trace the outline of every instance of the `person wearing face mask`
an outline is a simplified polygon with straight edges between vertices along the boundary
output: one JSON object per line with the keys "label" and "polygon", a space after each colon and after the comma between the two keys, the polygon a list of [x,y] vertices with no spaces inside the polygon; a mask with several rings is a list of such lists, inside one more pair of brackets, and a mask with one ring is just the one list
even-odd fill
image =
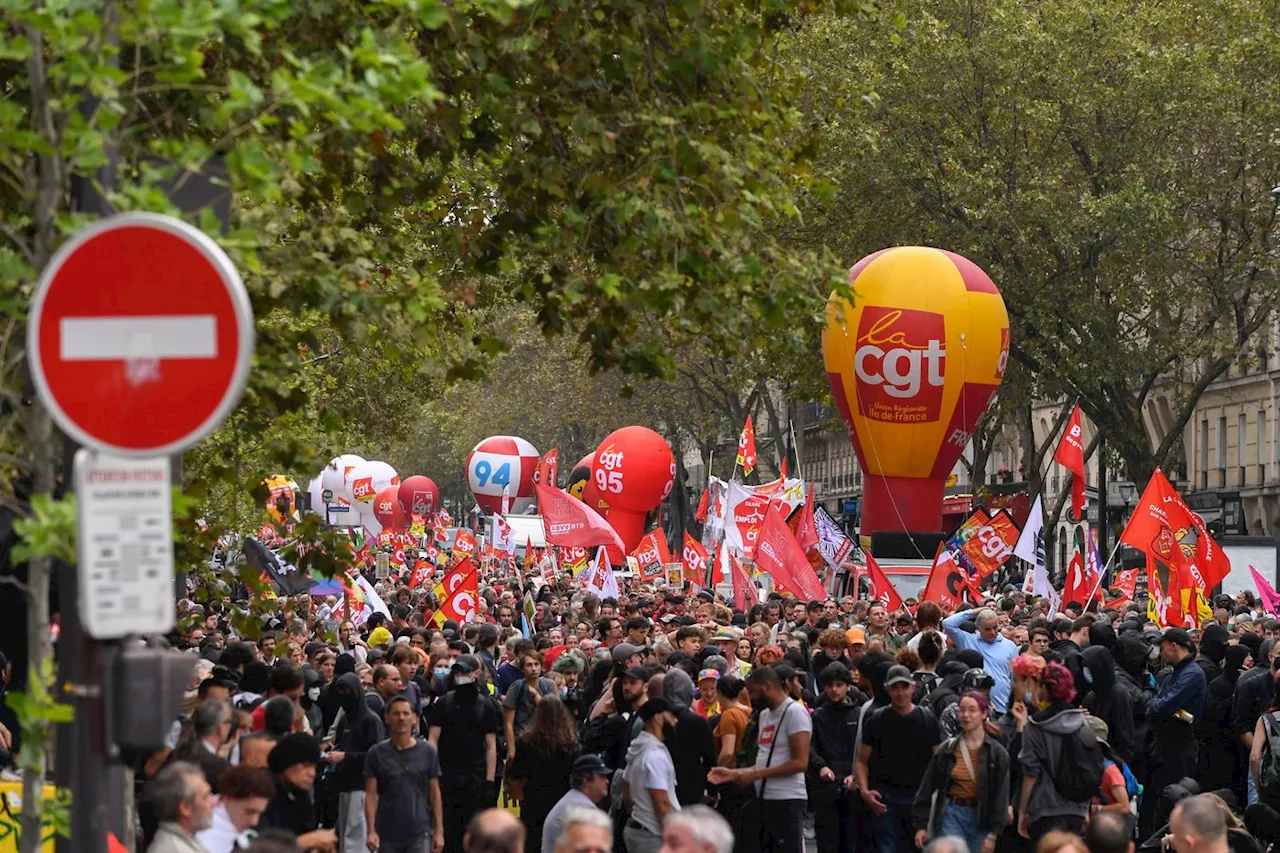
{"label": "person wearing face mask", "polygon": [[713,732],[709,720],[692,708],[696,690],[690,676],[683,669],[673,669],[667,673],[663,683],[663,694],[675,718],[674,726],[664,732],[663,741],[673,758],[676,771],[678,801],[683,806],[701,803],[705,792],[707,774],[716,763],[717,756]]}
{"label": "person wearing face mask", "polygon": [[382,721],[373,713],[364,699],[364,689],[359,676],[348,673],[340,676],[334,688],[341,707],[342,716],[335,734],[336,749],[328,754],[329,761],[338,763],[329,784],[338,792],[338,811],[337,828],[341,844],[340,853],[362,853],[366,852],[367,827],[364,817],[365,759],[370,749],[386,737]]}
{"label": "person wearing face mask", "polygon": [[1091,645],[1082,652],[1083,677],[1090,689],[1082,704],[1090,714],[1102,720],[1107,724],[1110,744],[1115,752],[1124,763],[1129,764],[1142,746],[1136,739],[1134,727],[1134,710],[1128,690],[1116,683],[1115,664],[1111,651],[1100,645]]}
{"label": "person wearing face mask", "polygon": [[644,724],[643,730],[632,741],[627,751],[622,796],[624,804],[630,808],[631,815],[622,831],[628,853],[658,853],[662,845],[662,825],[667,814],[680,809],[676,788],[676,773],[672,758],[662,739],[665,728],[676,723],[666,699],[652,698],[640,707],[637,714]]}
{"label": "person wearing face mask", "polygon": [[311,731],[316,733],[323,732],[323,712],[319,702],[322,691],[324,679],[320,672],[312,668],[304,668],[302,671],[304,683],[304,690],[300,703]]}

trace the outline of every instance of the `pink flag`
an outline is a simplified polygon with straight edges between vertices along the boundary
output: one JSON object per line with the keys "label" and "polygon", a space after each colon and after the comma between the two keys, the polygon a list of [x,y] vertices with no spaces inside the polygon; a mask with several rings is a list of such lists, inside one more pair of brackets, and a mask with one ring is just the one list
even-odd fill
{"label": "pink flag", "polygon": [[1280,595],[1272,586],[1251,564],[1250,571],[1257,590],[1265,611],[1270,614],[1280,613]]}

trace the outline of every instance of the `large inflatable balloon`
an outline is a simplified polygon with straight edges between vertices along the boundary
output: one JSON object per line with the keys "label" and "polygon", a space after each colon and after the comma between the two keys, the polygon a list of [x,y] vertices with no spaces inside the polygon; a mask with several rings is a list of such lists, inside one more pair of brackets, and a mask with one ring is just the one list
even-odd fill
{"label": "large inflatable balloon", "polygon": [[566,491],[572,496],[581,501],[584,500],[584,491],[591,479],[591,465],[595,453],[587,455],[575,465],[571,471],[566,484]]}
{"label": "large inflatable balloon", "polygon": [[269,492],[266,501],[266,509],[268,517],[276,524],[281,524],[288,520],[296,520],[296,514],[298,487],[296,482],[284,475],[276,475],[264,479],[263,483]]}
{"label": "large inflatable balloon", "polygon": [[615,431],[605,438],[593,455],[591,482],[584,492],[584,502],[602,512],[622,539],[628,552],[633,551],[645,533],[646,515],[657,508],[672,490],[675,474],[674,456],[666,441],[654,431],[641,426],[630,426]]}
{"label": "large inflatable balloon", "polygon": [[407,527],[408,516],[402,511],[399,499],[399,485],[385,487],[377,493],[372,503],[372,509],[374,516],[383,527],[395,530],[401,530]]}
{"label": "large inflatable balloon", "polygon": [[[354,525],[358,523],[357,513],[353,507],[350,489],[350,476],[357,466],[364,464],[366,460],[354,454],[345,454],[333,458],[320,474],[320,496],[313,496],[313,507],[318,514],[326,515],[329,523],[339,526]],[[327,502],[323,499],[326,492],[331,496]]]}
{"label": "large inflatable balloon", "polygon": [[466,465],[468,484],[477,503],[487,514],[500,512],[504,488],[509,487],[512,513],[522,513],[532,502],[534,491],[534,477],[539,459],[538,451],[526,440],[512,436],[497,436],[483,439],[469,454]]}
{"label": "large inflatable balloon", "polygon": [[406,519],[416,514],[425,518],[433,513],[440,502],[440,494],[437,485],[428,477],[421,475],[414,475],[404,479],[398,489],[398,501]]}
{"label": "large inflatable balloon", "polygon": [[1003,299],[992,280],[974,263],[954,253],[927,247],[898,247],[880,251],[859,261],[849,272],[856,305],[833,293],[828,303],[823,342],[824,363],[837,408],[845,421],[864,474],[861,531],[864,538],[877,531],[940,531],[945,482],[1001,383],[1009,349],[1009,322]]}
{"label": "large inflatable balloon", "polygon": [[400,481],[397,473],[393,467],[383,461],[365,461],[355,466],[348,477],[349,496],[357,518],[350,523],[362,525],[370,534],[375,535],[381,532],[383,526],[374,512],[374,500],[378,493],[388,488],[398,486]]}

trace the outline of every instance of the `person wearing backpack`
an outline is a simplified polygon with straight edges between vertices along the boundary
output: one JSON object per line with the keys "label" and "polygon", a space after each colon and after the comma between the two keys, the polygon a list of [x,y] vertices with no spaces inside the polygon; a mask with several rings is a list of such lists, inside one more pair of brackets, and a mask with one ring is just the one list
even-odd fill
{"label": "person wearing backpack", "polygon": [[1106,722],[1097,716],[1088,713],[1085,721],[1093,731],[1103,755],[1103,771],[1096,799],[1094,811],[1111,812],[1127,815],[1136,814],[1136,803],[1141,786],[1109,742],[1110,730]]}
{"label": "person wearing backpack", "polygon": [[1258,802],[1280,812],[1280,681],[1275,681],[1273,687],[1272,699],[1267,709],[1260,717],[1255,726],[1249,758],[1249,770],[1258,794]]}
{"label": "person wearing backpack", "polygon": [[1047,831],[1062,830],[1078,834],[1082,830],[1090,803],[1101,781],[1103,768],[1102,752],[1091,729],[1086,725],[1084,712],[1071,705],[1075,693],[1073,677],[1063,665],[1028,655],[1019,655],[1011,664],[1014,680],[1014,695],[1025,703],[1030,716],[1023,732],[1019,760],[1022,772],[1018,826],[1018,834],[1035,844]]}

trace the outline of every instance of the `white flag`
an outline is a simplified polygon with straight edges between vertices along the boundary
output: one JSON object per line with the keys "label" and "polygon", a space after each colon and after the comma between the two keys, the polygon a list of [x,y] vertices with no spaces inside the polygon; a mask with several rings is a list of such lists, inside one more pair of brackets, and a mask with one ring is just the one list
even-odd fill
{"label": "white flag", "polygon": [[1018,540],[1013,549],[1014,555],[1031,564],[1041,566],[1045,565],[1043,538],[1044,521],[1041,497],[1037,496],[1031,508]]}

